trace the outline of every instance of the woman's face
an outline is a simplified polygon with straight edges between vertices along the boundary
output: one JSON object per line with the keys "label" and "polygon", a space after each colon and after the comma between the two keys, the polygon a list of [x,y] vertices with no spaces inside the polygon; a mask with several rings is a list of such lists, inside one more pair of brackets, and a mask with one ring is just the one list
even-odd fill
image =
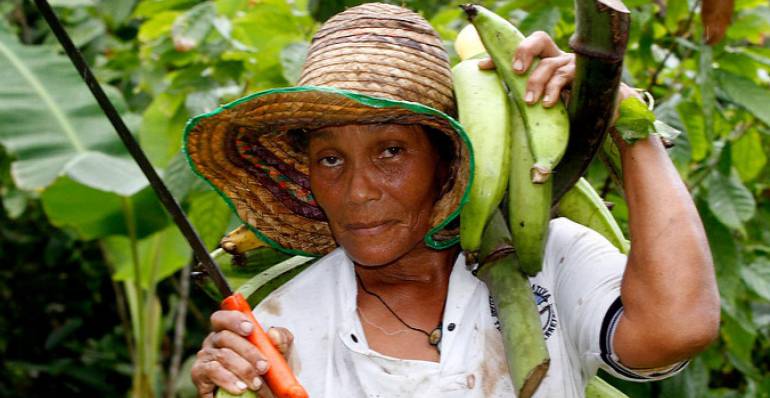
{"label": "woman's face", "polygon": [[381,125],[351,125],[324,128],[311,133],[309,140],[310,181],[313,194],[327,216],[334,237],[357,264],[368,266],[384,265],[396,260],[420,245],[430,226],[430,216],[438,194],[437,168],[441,159],[422,127],[391,124]]}

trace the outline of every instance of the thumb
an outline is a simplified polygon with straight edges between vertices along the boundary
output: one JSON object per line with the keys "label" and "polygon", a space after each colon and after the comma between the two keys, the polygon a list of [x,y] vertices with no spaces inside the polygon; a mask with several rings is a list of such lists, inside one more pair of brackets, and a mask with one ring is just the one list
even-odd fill
{"label": "thumb", "polygon": [[267,331],[268,336],[275,347],[285,356],[287,356],[290,350],[293,343],[293,335],[288,329],[281,327],[272,327]]}
{"label": "thumb", "polygon": [[484,70],[495,69],[496,66],[491,58],[485,58],[478,61],[478,68]]}

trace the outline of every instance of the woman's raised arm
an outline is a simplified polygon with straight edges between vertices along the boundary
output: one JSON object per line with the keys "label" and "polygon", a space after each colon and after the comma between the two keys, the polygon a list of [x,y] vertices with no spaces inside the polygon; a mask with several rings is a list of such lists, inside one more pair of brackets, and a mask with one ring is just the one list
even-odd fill
{"label": "woman's raised arm", "polygon": [[[719,297],[711,254],[703,226],[691,196],[658,137],[653,136],[630,145],[613,135],[621,150],[624,185],[629,211],[629,225],[632,245],[621,288],[621,294],[624,310],[616,331],[613,344],[615,352],[626,366],[638,368],[654,368],[690,358],[707,347],[718,335],[720,312]],[[621,87],[621,97],[632,95],[633,89]]]}

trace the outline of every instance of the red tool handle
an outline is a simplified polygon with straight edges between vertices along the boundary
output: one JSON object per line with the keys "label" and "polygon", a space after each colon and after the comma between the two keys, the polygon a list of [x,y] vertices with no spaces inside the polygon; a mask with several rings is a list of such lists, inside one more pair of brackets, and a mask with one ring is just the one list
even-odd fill
{"label": "red tool handle", "polygon": [[248,303],[240,293],[235,293],[222,301],[221,308],[225,310],[233,310],[238,311],[247,316],[254,326],[253,332],[248,336],[248,340],[258,348],[269,364],[269,369],[262,377],[274,395],[278,398],[308,398],[308,394],[300,384],[291,370],[286,360],[283,356],[273,344],[268,336],[259,323],[254,317]]}

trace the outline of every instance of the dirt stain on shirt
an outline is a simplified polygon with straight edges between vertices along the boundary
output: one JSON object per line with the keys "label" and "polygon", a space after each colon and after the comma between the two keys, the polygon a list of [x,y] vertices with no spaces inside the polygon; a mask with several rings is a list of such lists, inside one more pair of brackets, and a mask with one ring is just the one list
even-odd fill
{"label": "dirt stain on shirt", "polygon": [[503,349],[501,336],[499,331],[495,329],[489,329],[485,332],[484,339],[484,355],[480,369],[481,387],[485,396],[493,396],[497,391],[499,383],[505,380],[508,374],[508,367]]}
{"label": "dirt stain on shirt", "polygon": [[262,306],[263,310],[267,313],[274,316],[281,316],[282,312],[282,306],[280,302],[276,298],[272,298],[265,302]]}

